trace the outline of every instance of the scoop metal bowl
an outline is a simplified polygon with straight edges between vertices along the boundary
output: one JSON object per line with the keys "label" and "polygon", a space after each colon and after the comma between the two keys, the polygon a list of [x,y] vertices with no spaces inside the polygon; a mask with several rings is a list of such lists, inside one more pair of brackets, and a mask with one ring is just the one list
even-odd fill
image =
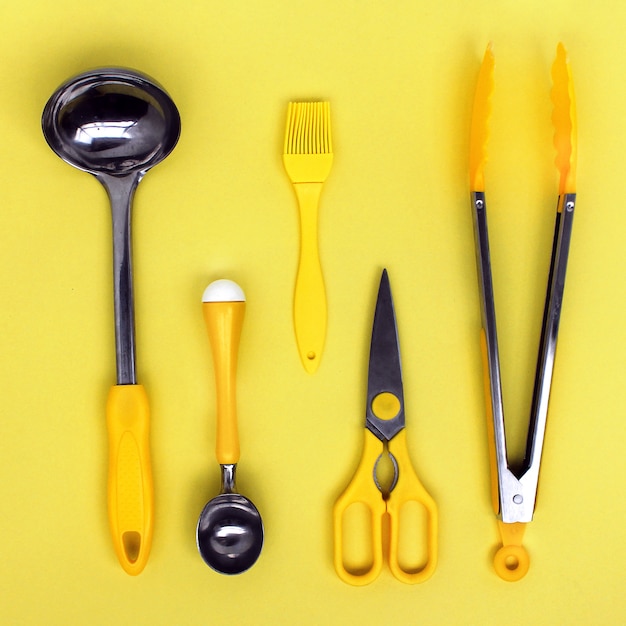
{"label": "scoop metal bowl", "polygon": [[251,500],[236,492],[235,481],[236,464],[222,465],[222,482],[221,493],[206,504],[199,517],[196,535],[197,547],[205,563],[218,572],[226,574],[239,574],[250,568],[258,559],[264,543],[264,530],[262,520],[259,512]]}

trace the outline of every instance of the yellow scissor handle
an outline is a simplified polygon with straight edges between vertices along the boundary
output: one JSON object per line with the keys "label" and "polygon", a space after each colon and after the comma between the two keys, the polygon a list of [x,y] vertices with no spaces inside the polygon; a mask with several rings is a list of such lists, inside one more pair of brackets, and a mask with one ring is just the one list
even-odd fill
{"label": "yellow scissor handle", "polygon": [[333,510],[334,532],[334,564],[337,574],[344,582],[359,586],[372,582],[379,574],[382,568],[383,553],[382,540],[382,519],[387,509],[381,493],[376,485],[373,474],[376,463],[383,449],[382,442],[372,433],[366,429],[361,459],[352,480],[336,502]]}
{"label": "yellow scissor handle", "polygon": [[398,468],[398,477],[397,482],[387,501],[387,511],[390,517],[390,535],[389,564],[393,574],[398,580],[410,584],[424,582],[433,574],[437,564],[438,552],[438,509],[433,499],[420,482],[414,470],[409,457],[406,442],[406,431],[403,429],[389,441],[389,453],[395,458]]}

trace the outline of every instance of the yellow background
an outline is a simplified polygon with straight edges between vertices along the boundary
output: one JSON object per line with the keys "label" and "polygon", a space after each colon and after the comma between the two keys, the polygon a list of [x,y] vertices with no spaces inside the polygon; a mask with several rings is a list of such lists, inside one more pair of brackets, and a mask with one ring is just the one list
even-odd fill
{"label": "yellow background", "polygon": [[[552,0],[448,2],[294,1],[128,1],[26,0],[3,5],[0,23],[0,289],[2,411],[0,418],[0,613],[4,624],[625,624],[626,376],[624,149],[626,142],[626,4],[617,0],[578,1]],[[168,160],[149,173],[137,192],[133,213],[138,375],[150,395],[157,512],[153,548],[147,568],[137,579],[123,573],[114,556],[107,527],[105,397],[114,377],[110,223],[106,195],[95,179],[63,163],[46,146],[39,126],[43,106],[58,84],[82,70],[118,64],[149,73],[165,86],[180,109],[183,125],[180,142]],[[490,563],[499,538],[490,503],[485,418],[478,336],[480,320],[467,175],[468,131],[477,71],[488,40],[494,40],[496,86],[486,178],[510,455],[522,456],[553,227],[557,180],[550,117],[550,68],[560,39],[570,53],[578,103],[579,135],[578,201],[536,517],[525,534],[532,570],[515,585],[499,580]],[[433,579],[415,588],[396,582],[387,569],[367,588],[353,588],[338,580],[332,566],[331,506],[352,475],[360,454],[371,320],[381,268],[388,267],[396,304],[403,361],[409,449],[418,473],[440,507],[440,562]],[[238,377],[241,445],[238,486],[262,510],[267,544],[256,566],[239,577],[220,576],[205,566],[195,550],[195,524],[202,505],[219,490],[219,469],[214,457],[214,389],[211,357],[200,310],[201,292],[210,281],[223,276],[240,282],[248,297]],[[287,102],[315,98],[331,100],[335,163],[322,198],[320,243],[329,303],[328,337],[322,364],[314,378],[304,373],[296,349],[290,312],[299,243],[295,198],[282,166],[281,153]]]}

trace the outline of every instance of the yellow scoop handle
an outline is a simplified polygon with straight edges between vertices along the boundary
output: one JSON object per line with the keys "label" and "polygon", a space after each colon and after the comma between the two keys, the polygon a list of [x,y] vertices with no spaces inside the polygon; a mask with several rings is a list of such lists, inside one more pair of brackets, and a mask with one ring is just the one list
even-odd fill
{"label": "yellow scoop handle", "polygon": [[238,350],[245,310],[245,301],[227,301],[225,302],[203,302],[203,314],[211,345],[215,371],[217,411],[216,456],[220,465],[237,463],[240,455],[236,408],[236,375]]}
{"label": "yellow scoop handle", "polygon": [[143,386],[135,384],[113,386],[110,390],[106,407],[107,425],[109,441],[108,506],[109,523],[116,554],[123,569],[130,575],[138,575],[144,568],[148,559],[152,542],[154,513],[152,476],[149,443],[149,408],[147,396]]}

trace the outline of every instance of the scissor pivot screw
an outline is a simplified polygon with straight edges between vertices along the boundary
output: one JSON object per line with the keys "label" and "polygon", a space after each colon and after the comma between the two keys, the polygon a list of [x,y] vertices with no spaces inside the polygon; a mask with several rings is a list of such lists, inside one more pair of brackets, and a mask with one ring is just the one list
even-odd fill
{"label": "scissor pivot screw", "polygon": [[523,502],[523,497],[521,494],[517,494],[513,496],[513,502],[516,504],[522,504]]}

